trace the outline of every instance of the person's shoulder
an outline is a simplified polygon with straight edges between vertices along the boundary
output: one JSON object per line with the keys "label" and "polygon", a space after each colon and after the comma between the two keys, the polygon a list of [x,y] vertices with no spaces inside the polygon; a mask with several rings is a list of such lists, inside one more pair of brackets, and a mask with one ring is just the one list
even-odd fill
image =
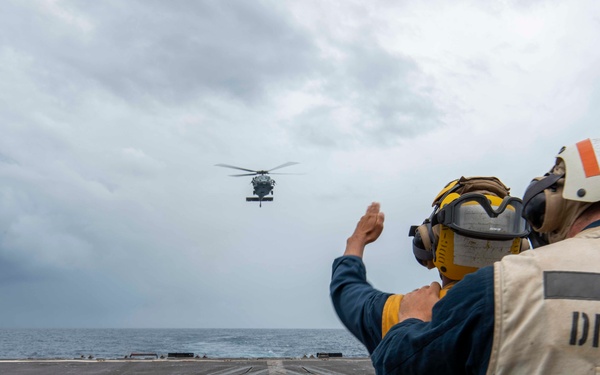
{"label": "person's shoulder", "polygon": [[493,266],[488,266],[480,269],[473,273],[466,275],[464,279],[456,283],[448,292],[444,299],[449,297],[458,301],[462,301],[465,303],[472,303],[464,301],[472,301],[480,299],[485,295],[491,292],[493,295],[494,271]]}
{"label": "person's shoulder", "polygon": [[464,286],[472,286],[481,285],[493,280],[494,265],[483,267],[476,271],[470,274],[466,275],[464,279],[456,284],[458,286],[462,284],[467,284]]}

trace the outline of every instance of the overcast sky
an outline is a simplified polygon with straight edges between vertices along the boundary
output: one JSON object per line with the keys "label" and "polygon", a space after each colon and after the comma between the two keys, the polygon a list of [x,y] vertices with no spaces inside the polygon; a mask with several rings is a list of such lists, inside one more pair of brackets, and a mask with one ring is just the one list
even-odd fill
{"label": "overcast sky", "polygon": [[[511,188],[512,195],[521,196],[531,179],[548,171],[559,148],[588,137],[600,137],[600,4],[596,1],[279,1],[149,1],[32,1],[8,0],[0,5],[0,327],[341,328],[328,294],[332,260],[343,253],[346,239],[371,201],[380,201],[387,223],[379,241],[368,246],[365,258],[369,279],[379,290],[404,293],[439,279],[436,272],[421,267],[414,259],[407,229],[430,215],[432,198],[447,182],[460,176],[495,175]],[[251,169],[269,169],[289,161],[300,163],[278,171],[303,174],[277,176],[273,202],[258,205],[244,200],[253,193],[249,177],[228,177],[237,171],[214,166],[219,162]]]}

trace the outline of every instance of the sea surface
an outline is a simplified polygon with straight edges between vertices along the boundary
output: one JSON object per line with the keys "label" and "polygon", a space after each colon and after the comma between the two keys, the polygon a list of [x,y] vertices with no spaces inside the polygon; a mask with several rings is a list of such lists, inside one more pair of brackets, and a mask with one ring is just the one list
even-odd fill
{"label": "sea surface", "polygon": [[153,353],[167,357],[168,353],[191,353],[201,357],[205,355],[209,358],[300,358],[305,355],[309,357],[318,353],[341,353],[345,357],[368,357],[368,353],[362,344],[347,331],[343,329],[0,329],[0,359],[56,359],[89,358],[120,359],[135,353]]}

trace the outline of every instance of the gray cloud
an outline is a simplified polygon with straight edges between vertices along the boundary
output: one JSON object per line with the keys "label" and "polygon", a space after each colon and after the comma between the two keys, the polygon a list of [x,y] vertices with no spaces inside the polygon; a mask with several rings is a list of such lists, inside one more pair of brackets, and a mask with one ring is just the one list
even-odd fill
{"label": "gray cloud", "polygon": [[[423,37],[422,30],[454,30],[431,23],[428,5],[401,5],[403,13],[415,16],[415,23],[402,28],[405,19],[389,13],[386,2],[337,4],[317,2],[175,1],[77,1],[1,3],[0,78],[4,89],[0,91],[0,299],[8,306],[0,312],[4,325],[73,326],[169,326],[176,314],[186,326],[309,327],[339,326],[326,292],[331,261],[342,252],[345,240],[370,201],[380,199],[386,212],[386,232],[368,254],[369,275],[381,289],[403,291],[431,282],[431,274],[413,264],[405,225],[417,223],[430,213],[431,197],[451,178],[472,174],[505,173],[513,186],[526,186],[528,167],[537,176],[541,167],[522,164],[549,149],[549,161],[567,137],[584,135],[594,121],[594,110],[571,111],[573,106],[555,98],[573,98],[573,103],[587,103],[586,86],[596,93],[593,38],[573,38],[583,44],[553,50],[550,60],[542,48],[529,51],[527,56],[553,63],[549,78],[521,61],[522,39],[494,34],[495,45],[480,53],[458,43],[451,62],[436,57],[443,53],[432,39],[419,39],[410,51],[388,31],[412,29],[409,38]],[[226,163],[254,169],[269,168],[289,161],[302,163],[280,172],[305,172],[303,176],[276,176],[275,200],[260,207],[244,200],[252,191],[249,178],[231,178],[215,163]],[[516,141],[515,129],[526,131],[528,146]],[[535,39],[531,43],[542,47],[560,37],[544,35],[543,43]],[[585,118],[577,128],[567,127],[571,115]],[[517,123],[505,109],[519,102]],[[597,23],[582,19],[588,30],[597,36]],[[494,58],[499,44],[508,70]],[[577,58],[590,65],[560,65],[567,56],[570,63]],[[469,17],[497,17],[475,10]],[[500,144],[499,131],[513,141]],[[243,318],[231,305],[246,307]],[[523,165],[522,175],[514,172],[515,163]],[[444,146],[453,158],[440,158]],[[571,72],[582,74],[579,80],[571,79]],[[538,89],[539,83],[557,82]]]}
{"label": "gray cloud", "polygon": [[7,156],[0,154],[0,162],[2,162],[8,164],[17,164],[17,162],[11,158]]}
{"label": "gray cloud", "polygon": [[347,72],[343,75],[354,79],[353,89],[361,95],[353,95],[360,100],[353,100],[353,104],[362,109],[365,117],[373,120],[376,125],[372,136],[380,143],[384,143],[391,136],[402,138],[430,130],[441,124],[440,118],[441,114],[431,99],[431,93],[418,88],[417,82],[424,79],[423,74],[413,60],[404,56],[394,56],[381,49],[365,47],[359,43],[359,47],[349,48],[353,52]]}
{"label": "gray cloud", "polygon": [[[334,113],[342,109],[356,112],[355,124],[360,139],[371,139],[374,143],[392,145],[399,140],[440,126],[440,111],[432,101],[430,93],[417,85],[423,78],[416,63],[408,57],[393,55],[371,41],[367,34],[351,46],[329,38],[327,43],[333,48],[344,51],[344,58],[337,60],[326,59],[314,41],[313,32],[300,27],[283,7],[269,2],[250,3],[238,2],[205,2],[192,4],[180,2],[132,2],[126,7],[110,2],[87,4],[76,2],[65,10],[73,18],[59,17],[47,11],[15,7],[25,20],[19,24],[10,23],[15,39],[6,39],[4,43],[25,56],[35,57],[31,70],[40,86],[61,98],[66,105],[73,107],[80,105],[81,93],[94,87],[106,90],[116,97],[135,102],[157,101],[177,105],[200,100],[199,107],[210,111],[209,101],[217,97],[230,98],[254,105],[266,96],[276,97],[282,86],[291,91],[307,80],[324,81],[322,89],[315,94],[334,97],[338,103],[336,108],[313,108],[295,125],[299,135],[307,134],[306,141],[318,145],[340,145],[349,135],[330,126],[337,121]],[[19,33],[24,24],[27,32]]]}
{"label": "gray cloud", "polygon": [[[396,146],[402,139],[411,138],[418,134],[426,133],[442,125],[443,110],[433,101],[433,87],[421,87],[426,78],[414,61],[408,57],[393,55],[376,45],[370,44],[365,41],[346,46],[335,46],[344,50],[345,56],[339,61],[330,65],[321,78],[324,83],[326,96],[336,99],[336,104],[323,105],[312,108],[296,118],[294,126],[296,134],[311,144],[331,148],[345,148],[358,142],[386,147]],[[339,126],[341,122],[352,123],[351,133]],[[340,118],[340,113],[347,115],[347,118]]]}
{"label": "gray cloud", "polygon": [[108,90],[116,96],[129,100],[156,100],[174,103],[190,100],[197,95],[222,95],[250,103],[259,99],[274,82],[283,83],[296,81],[309,74],[315,64],[315,47],[307,34],[293,24],[289,14],[275,4],[237,1],[229,2],[158,2],[139,1],[123,6],[121,2],[73,3],[64,10],[81,22],[76,22],[69,18],[55,16],[41,9],[24,9],[27,5],[14,5],[13,9],[23,16],[19,24],[10,21],[12,35],[21,34],[15,39],[5,39],[4,43],[25,54],[44,57],[35,63],[39,78],[50,88],[76,95],[78,91],[91,83]]}

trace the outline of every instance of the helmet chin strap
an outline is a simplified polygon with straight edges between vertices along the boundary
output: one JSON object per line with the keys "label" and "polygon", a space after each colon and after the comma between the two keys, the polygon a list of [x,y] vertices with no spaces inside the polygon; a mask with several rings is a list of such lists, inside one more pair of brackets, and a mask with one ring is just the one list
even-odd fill
{"label": "helmet chin strap", "polygon": [[529,188],[527,189],[523,198],[523,204],[524,206],[528,205],[532,198],[533,198],[538,194],[542,192],[550,187],[556,183],[562,178],[564,177],[564,172],[560,174],[549,174],[544,177],[539,177],[535,179],[532,182]]}

